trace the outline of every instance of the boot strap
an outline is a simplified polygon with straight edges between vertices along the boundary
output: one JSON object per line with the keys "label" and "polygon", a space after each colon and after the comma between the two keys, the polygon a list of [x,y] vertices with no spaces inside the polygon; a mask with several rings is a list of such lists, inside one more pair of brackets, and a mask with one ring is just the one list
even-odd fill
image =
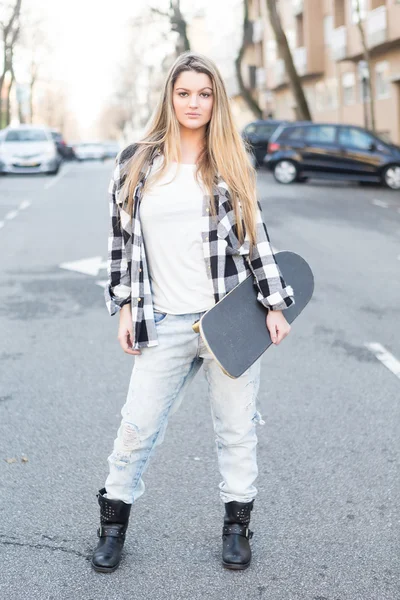
{"label": "boot strap", "polygon": [[234,523],[235,524],[225,525],[223,528],[223,534],[221,535],[229,535],[233,534],[240,535],[246,538],[247,539],[251,539],[253,536],[253,532],[245,525]]}
{"label": "boot strap", "polygon": [[111,537],[120,538],[125,536],[125,531],[120,529],[120,525],[114,525],[116,526],[108,525],[106,526],[100,526],[97,533],[99,538],[106,537]]}

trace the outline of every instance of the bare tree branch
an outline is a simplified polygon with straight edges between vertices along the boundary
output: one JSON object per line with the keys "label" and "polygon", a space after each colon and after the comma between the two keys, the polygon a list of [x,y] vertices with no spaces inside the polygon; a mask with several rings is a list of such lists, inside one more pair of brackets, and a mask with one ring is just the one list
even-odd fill
{"label": "bare tree branch", "polygon": [[291,89],[296,102],[297,110],[297,118],[301,120],[312,120],[311,114],[309,109],[307,100],[305,96],[301,81],[296,69],[286,35],[282,26],[281,20],[278,12],[276,0],[266,0],[271,26],[274,32],[277,44],[284,62]]}
{"label": "bare tree branch", "polygon": [[243,30],[242,43],[235,61],[235,70],[240,92],[240,94],[250,109],[258,119],[262,118],[262,110],[251,94],[250,90],[245,85],[242,74],[242,63],[245,51],[248,46],[248,30],[250,25],[248,0],[244,0],[243,3],[244,12],[243,23]]}

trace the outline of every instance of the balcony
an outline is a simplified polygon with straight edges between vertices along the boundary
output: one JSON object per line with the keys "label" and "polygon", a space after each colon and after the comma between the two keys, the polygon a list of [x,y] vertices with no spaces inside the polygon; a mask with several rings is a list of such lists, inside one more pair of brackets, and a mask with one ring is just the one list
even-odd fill
{"label": "balcony", "polygon": [[275,83],[275,87],[277,87],[286,83],[286,73],[284,61],[283,59],[278,59],[275,63],[274,70]]}
{"label": "balcony", "polygon": [[298,75],[301,76],[305,75],[307,71],[307,51],[305,47],[299,47],[294,50],[293,58],[295,66],[297,71]]}
{"label": "balcony", "polygon": [[298,16],[300,14],[304,12],[304,0],[293,0],[292,5],[294,16]]}
{"label": "balcony", "polygon": [[330,46],[332,59],[338,61],[342,60],[346,57],[347,53],[347,31],[345,25],[337,28],[332,31],[331,45]]}
{"label": "balcony", "polygon": [[266,86],[266,71],[264,67],[258,67],[256,70],[256,88],[259,90],[264,90]]}
{"label": "balcony", "polygon": [[367,20],[366,27],[368,46],[373,47],[381,44],[387,41],[388,37],[387,30],[387,11],[386,6],[383,5],[371,11],[367,15]]}
{"label": "balcony", "polygon": [[257,20],[253,22],[253,32],[252,39],[253,43],[258,43],[262,41],[263,39],[264,25],[262,19],[257,19]]}

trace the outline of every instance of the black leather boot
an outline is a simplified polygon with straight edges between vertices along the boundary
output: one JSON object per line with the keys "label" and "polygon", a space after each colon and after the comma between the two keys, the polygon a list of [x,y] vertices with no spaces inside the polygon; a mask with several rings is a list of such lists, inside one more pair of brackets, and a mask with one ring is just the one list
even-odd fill
{"label": "black leather boot", "polygon": [[248,503],[243,503],[232,501],[225,504],[225,512],[223,532],[222,536],[223,542],[222,563],[225,568],[236,570],[242,570],[249,567],[251,560],[251,550],[249,541],[253,536],[253,532],[249,530],[250,514],[253,508],[254,500]]}
{"label": "black leather boot", "polygon": [[99,542],[93,554],[92,561],[92,566],[96,571],[103,572],[114,572],[119,566],[131,509],[131,504],[127,504],[123,501],[111,500],[105,497],[106,489],[102,488],[97,495],[100,508],[100,525],[98,532]]}

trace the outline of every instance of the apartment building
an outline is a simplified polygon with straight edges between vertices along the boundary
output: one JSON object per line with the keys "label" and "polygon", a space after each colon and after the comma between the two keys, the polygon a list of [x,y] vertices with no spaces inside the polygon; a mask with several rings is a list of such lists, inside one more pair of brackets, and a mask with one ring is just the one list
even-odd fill
{"label": "apartment building", "polygon": [[[365,79],[365,71],[362,67],[363,52],[358,22],[357,0],[277,0],[282,22],[314,121],[351,123],[371,126],[368,107],[370,101]],[[376,131],[400,145],[400,0],[360,0],[362,22],[371,57],[371,81],[375,107]],[[296,119],[296,105],[290,89],[283,59],[279,54],[274,35],[269,22],[265,0],[249,0],[249,45],[243,61],[243,73],[248,85],[263,111],[265,117]]]}

